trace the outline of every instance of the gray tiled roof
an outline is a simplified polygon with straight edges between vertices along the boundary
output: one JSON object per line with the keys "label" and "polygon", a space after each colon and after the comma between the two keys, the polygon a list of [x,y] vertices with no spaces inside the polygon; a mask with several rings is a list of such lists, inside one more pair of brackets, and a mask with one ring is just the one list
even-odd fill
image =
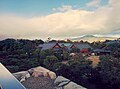
{"label": "gray tiled roof", "polygon": [[41,50],[53,49],[51,48],[54,47],[56,43],[57,42],[52,42],[50,43],[44,43]]}
{"label": "gray tiled roof", "polygon": [[[38,46],[43,48],[40,50],[52,49],[56,44],[56,42],[52,42],[50,43],[43,43],[45,44]],[[73,45],[77,46],[76,47],[81,50],[85,48],[92,48],[89,44],[85,43],[78,43]],[[70,48],[73,44],[71,43],[58,43],[62,48],[62,45],[66,46],[69,50]]]}
{"label": "gray tiled roof", "polygon": [[96,49],[92,51],[96,52],[110,52],[112,51],[101,49]]}
{"label": "gray tiled roof", "polygon": [[63,45],[67,47],[71,46],[71,43],[59,43],[60,47],[61,46]]}
{"label": "gray tiled roof", "polygon": [[59,44],[62,48],[63,44],[65,46],[70,50],[72,45],[74,44],[72,43],[59,43]]}
{"label": "gray tiled roof", "polygon": [[89,44],[83,43],[78,43],[77,42],[76,47],[81,50],[85,48],[92,48]]}

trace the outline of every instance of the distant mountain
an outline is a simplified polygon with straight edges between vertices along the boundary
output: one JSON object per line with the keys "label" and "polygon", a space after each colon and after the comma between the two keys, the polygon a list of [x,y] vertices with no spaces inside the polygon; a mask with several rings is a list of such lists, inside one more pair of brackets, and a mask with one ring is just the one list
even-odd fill
{"label": "distant mountain", "polygon": [[81,40],[91,42],[96,41],[100,41],[111,40],[118,39],[115,37],[102,37],[91,35],[85,35],[85,36],[73,38],[70,39],[73,41],[80,41]]}
{"label": "distant mountain", "polygon": [[92,35],[84,35],[86,36],[82,36],[81,39],[88,38],[98,38],[96,36]]}

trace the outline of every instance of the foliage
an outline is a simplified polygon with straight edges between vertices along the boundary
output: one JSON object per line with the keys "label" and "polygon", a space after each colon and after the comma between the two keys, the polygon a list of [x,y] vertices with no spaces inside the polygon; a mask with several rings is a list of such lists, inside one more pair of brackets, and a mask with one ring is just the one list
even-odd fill
{"label": "foliage", "polygon": [[19,67],[17,66],[6,66],[7,69],[11,71],[9,72],[18,72],[19,71]]}
{"label": "foliage", "polygon": [[120,86],[120,59],[111,57],[112,56],[105,56],[106,60],[101,60],[101,61],[98,66],[99,72],[102,79],[102,81],[105,85],[106,83],[108,88],[109,87],[119,89],[120,88],[119,84]]}
{"label": "foliage", "polygon": [[96,48],[100,49],[105,47],[107,45],[103,42],[97,41],[99,42],[94,42],[90,44],[95,48]]}
{"label": "foliage", "polygon": [[82,78],[82,77],[86,77],[87,78],[91,73],[92,66],[91,65],[92,62],[88,60],[80,60],[78,61],[69,61],[68,63],[73,75],[76,76],[78,76]]}
{"label": "foliage", "polygon": [[74,53],[79,53],[81,51],[77,48],[71,48],[73,49],[69,52]]}
{"label": "foliage", "polygon": [[69,66],[60,62],[58,62],[54,64],[53,67],[53,71],[55,71],[56,72],[58,76],[65,76],[66,78],[70,78],[72,74],[71,73]]}
{"label": "foliage", "polygon": [[54,55],[54,51],[52,49],[48,49],[44,51],[48,54],[46,55],[49,56]]}
{"label": "foliage", "polygon": [[107,50],[113,51],[112,52],[112,56],[119,58],[120,56],[120,43],[110,43],[112,44],[108,44],[105,48]]}
{"label": "foliage", "polygon": [[30,68],[33,67],[31,68],[39,66],[38,60],[34,58],[32,60],[31,58],[28,62],[27,66],[29,66]]}
{"label": "foliage", "polygon": [[52,55],[53,56],[47,56],[45,60],[44,58],[44,64],[47,68],[52,69],[53,69],[53,65],[58,62],[58,58],[56,56]]}
{"label": "foliage", "polygon": [[76,54],[70,58],[72,59],[70,60],[81,60],[82,58],[82,60],[86,58],[80,53],[77,54]]}
{"label": "foliage", "polygon": [[41,59],[45,59],[47,55],[47,53],[43,50],[41,51],[40,52],[40,57]]}
{"label": "foliage", "polygon": [[63,60],[68,60],[69,58],[69,53],[67,51],[63,50]]}

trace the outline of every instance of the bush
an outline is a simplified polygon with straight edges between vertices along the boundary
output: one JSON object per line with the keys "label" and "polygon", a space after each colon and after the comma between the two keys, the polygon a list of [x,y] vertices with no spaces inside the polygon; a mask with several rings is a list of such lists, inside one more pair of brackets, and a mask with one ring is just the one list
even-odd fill
{"label": "bush", "polygon": [[53,56],[47,56],[45,60],[44,58],[44,64],[47,68],[52,69],[53,69],[53,65],[58,62],[58,58],[56,56],[52,55]]}
{"label": "bush", "polygon": [[74,53],[79,53],[80,51],[81,50],[77,48],[74,48],[69,52]]}
{"label": "bush", "polygon": [[39,66],[38,60],[33,58],[31,59],[29,59],[27,66],[29,66],[31,68]]}
{"label": "bush", "polygon": [[40,53],[40,57],[41,59],[45,59],[47,55],[48,54],[44,51],[41,51]]}
{"label": "bush", "polygon": [[6,66],[6,67],[11,73],[16,72],[20,71],[19,70],[19,67],[17,66]]}
{"label": "bush", "polygon": [[111,87],[113,89],[120,89],[120,85],[119,87],[120,83],[120,59],[109,56],[105,56],[104,60],[100,60],[102,61],[100,62],[97,69],[99,70],[100,75],[102,79],[102,83],[105,85],[106,85],[107,88]]}
{"label": "bush", "polygon": [[64,60],[68,60],[69,58],[69,53],[67,51],[63,51],[63,56]]}
{"label": "bush", "polygon": [[58,63],[55,63],[53,67],[53,72],[54,70],[57,74],[57,75],[61,76],[60,75],[67,77],[68,79],[70,76],[71,75],[69,66],[60,62],[56,62]]}

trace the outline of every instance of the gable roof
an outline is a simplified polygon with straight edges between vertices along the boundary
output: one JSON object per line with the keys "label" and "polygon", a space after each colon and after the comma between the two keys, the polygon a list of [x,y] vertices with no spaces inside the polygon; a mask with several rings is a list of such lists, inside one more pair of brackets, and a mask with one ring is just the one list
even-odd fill
{"label": "gable roof", "polygon": [[42,45],[42,49],[41,50],[53,49],[52,48],[56,45],[60,45],[56,42],[53,42],[49,43],[45,43]]}
{"label": "gable roof", "polygon": [[63,46],[67,48],[69,50],[71,50],[71,47],[75,45],[72,43],[59,43],[59,44],[62,48]]}
{"label": "gable roof", "polygon": [[75,44],[77,48],[81,50],[85,48],[88,48],[86,49],[91,48],[92,48],[89,44],[85,43],[78,43],[76,44]]}
{"label": "gable roof", "polygon": [[52,49],[55,45],[57,43],[51,42],[53,43],[44,43],[41,50],[43,50]]}
{"label": "gable roof", "polygon": [[71,43],[59,43],[55,42],[52,42],[48,43],[43,43],[45,44],[38,46],[42,48],[41,50],[43,50],[52,49],[55,45],[59,45],[60,47],[64,47],[63,46],[67,48],[67,49],[71,49],[71,48],[73,45],[77,47],[77,48],[81,50],[85,48],[92,48],[89,44],[85,43],[75,43],[77,44]]}
{"label": "gable roof", "polygon": [[60,46],[64,46],[63,45],[67,47],[71,45],[71,43],[59,43]]}

